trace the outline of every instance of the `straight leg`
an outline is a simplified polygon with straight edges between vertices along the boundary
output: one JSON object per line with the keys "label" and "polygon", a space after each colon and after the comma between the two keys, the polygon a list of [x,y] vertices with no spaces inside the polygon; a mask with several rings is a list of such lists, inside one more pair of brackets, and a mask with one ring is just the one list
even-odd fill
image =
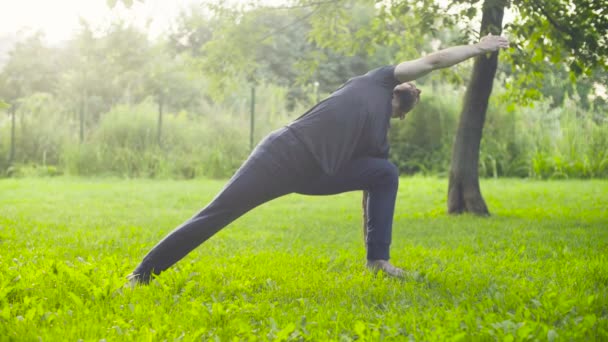
{"label": "straight leg", "polygon": [[204,209],[171,232],[150,251],[131,275],[132,281],[143,283],[148,283],[152,274],[158,274],[173,265],[220,230],[250,210],[266,202],[281,196],[294,192],[298,185],[309,177],[313,177],[321,171],[310,155],[289,132],[284,129],[272,133],[256,147],[252,154],[231,179],[220,193]]}
{"label": "straight leg", "polygon": [[258,162],[249,160],[233,177],[221,192],[217,195],[213,201],[198,213],[178,227],[157,244],[144,258],[140,265],[135,270],[132,276],[136,278],[137,282],[148,283],[152,274],[158,274],[171,266],[227,225],[257,206],[293,191],[292,186],[286,182],[272,176],[271,172],[260,166]]}

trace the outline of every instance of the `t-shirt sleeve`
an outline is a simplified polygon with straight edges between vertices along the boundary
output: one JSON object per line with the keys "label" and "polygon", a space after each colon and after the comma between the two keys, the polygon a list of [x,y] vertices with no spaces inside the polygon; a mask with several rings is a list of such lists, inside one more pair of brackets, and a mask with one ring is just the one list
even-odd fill
{"label": "t-shirt sleeve", "polygon": [[395,86],[399,84],[399,83],[394,74],[395,68],[394,64],[389,66],[386,66],[375,69],[368,72],[367,76],[375,82],[384,87],[389,88],[392,90]]}

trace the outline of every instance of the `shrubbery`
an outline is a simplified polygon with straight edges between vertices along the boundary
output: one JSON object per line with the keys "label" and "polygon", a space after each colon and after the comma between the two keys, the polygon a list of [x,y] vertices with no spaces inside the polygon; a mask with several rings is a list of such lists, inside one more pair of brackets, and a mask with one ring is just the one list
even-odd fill
{"label": "shrubbery", "polygon": [[[551,108],[548,101],[535,102],[532,107],[520,107],[509,111],[501,96],[494,96],[488,109],[480,151],[480,160],[479,171],[481,177],[526,177],[546,179],[557,178],[608,178],[608,114],[591,111],[582,111],[577,105],[577,100],[567,99],[562,107]],[[447,88],[430,90],[423,93],[428,94],[403,123],[394,123],[390,135],[392,149],[391,158],[399,167],[402,172],[408,174],[421,173],[445,176],[449,170],[451,151],[461,107],[461,94]]]}
{"label": "shrubbery", "polygon": [[[163,117],[162,138],[160,146],[157,139],[157,107],[150,99],[134,106],[118,105],[100,117],[98,122],[87,121],[84,143],[79,143],[78,118],[47,94],[35,94],[23,100],[17,112],[16,159],[11,167],[7,162],[10,146],[10,120],[7,115],[0,118],[0,168],[5,176],[32,176],[68,174],[89,176],[100,175],[165,178],[229,177],[249,154],[249,97],[236,94],[222,104],[204,104],[195,112],[168,112]],[[608,177],[608,119],[605,113],[579,110],[576,100],[568,99],[562,107],[550,108],[548,101],[509,111],[500,96],[494,96],[488,110],[480,154],[480,176],[485,177],[581,178]],[[393,121],[390,134],[392,159],[404,174],[422,173],[445,176],[449,170],[451,150],[461,105],[461,92],[446,87],[427,89],[421,103],[403,122]],[[260,86],[257,92],[255,143],[264,135],[294,119],[306,110],[303,106],[288,113],[285,109],[285,89],[274,86]]]}

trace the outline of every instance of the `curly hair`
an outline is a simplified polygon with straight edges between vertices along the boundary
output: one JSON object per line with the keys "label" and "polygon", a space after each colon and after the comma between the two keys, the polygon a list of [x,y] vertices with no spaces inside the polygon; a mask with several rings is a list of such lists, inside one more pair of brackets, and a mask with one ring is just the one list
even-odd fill
{"label": "curly hair", "polygon": [[421,91],[416,88],[410,88],[408,89],[395,89],[394,92],[398,99],[400,104],[399,107],[403,112],[409,112],[415,105],[419,100],[420,95]]}

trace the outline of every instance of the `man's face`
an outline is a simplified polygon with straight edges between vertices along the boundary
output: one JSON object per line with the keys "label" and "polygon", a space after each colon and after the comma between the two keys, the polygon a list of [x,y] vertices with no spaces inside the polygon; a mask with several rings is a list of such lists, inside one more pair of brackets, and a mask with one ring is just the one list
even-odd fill
{"label": "man's face", "polygon": [[[394,88],[392,96],[392,112],[393,110],[392,118],[398,118],[403,119],[406,113],[410,111],[418,102],[421,91],[414,84],[410,82],[406,82],[398,85]],[[401,97],[399,92],[406,92],[410,94],[415,99],[411,105],[401,103]]]}

